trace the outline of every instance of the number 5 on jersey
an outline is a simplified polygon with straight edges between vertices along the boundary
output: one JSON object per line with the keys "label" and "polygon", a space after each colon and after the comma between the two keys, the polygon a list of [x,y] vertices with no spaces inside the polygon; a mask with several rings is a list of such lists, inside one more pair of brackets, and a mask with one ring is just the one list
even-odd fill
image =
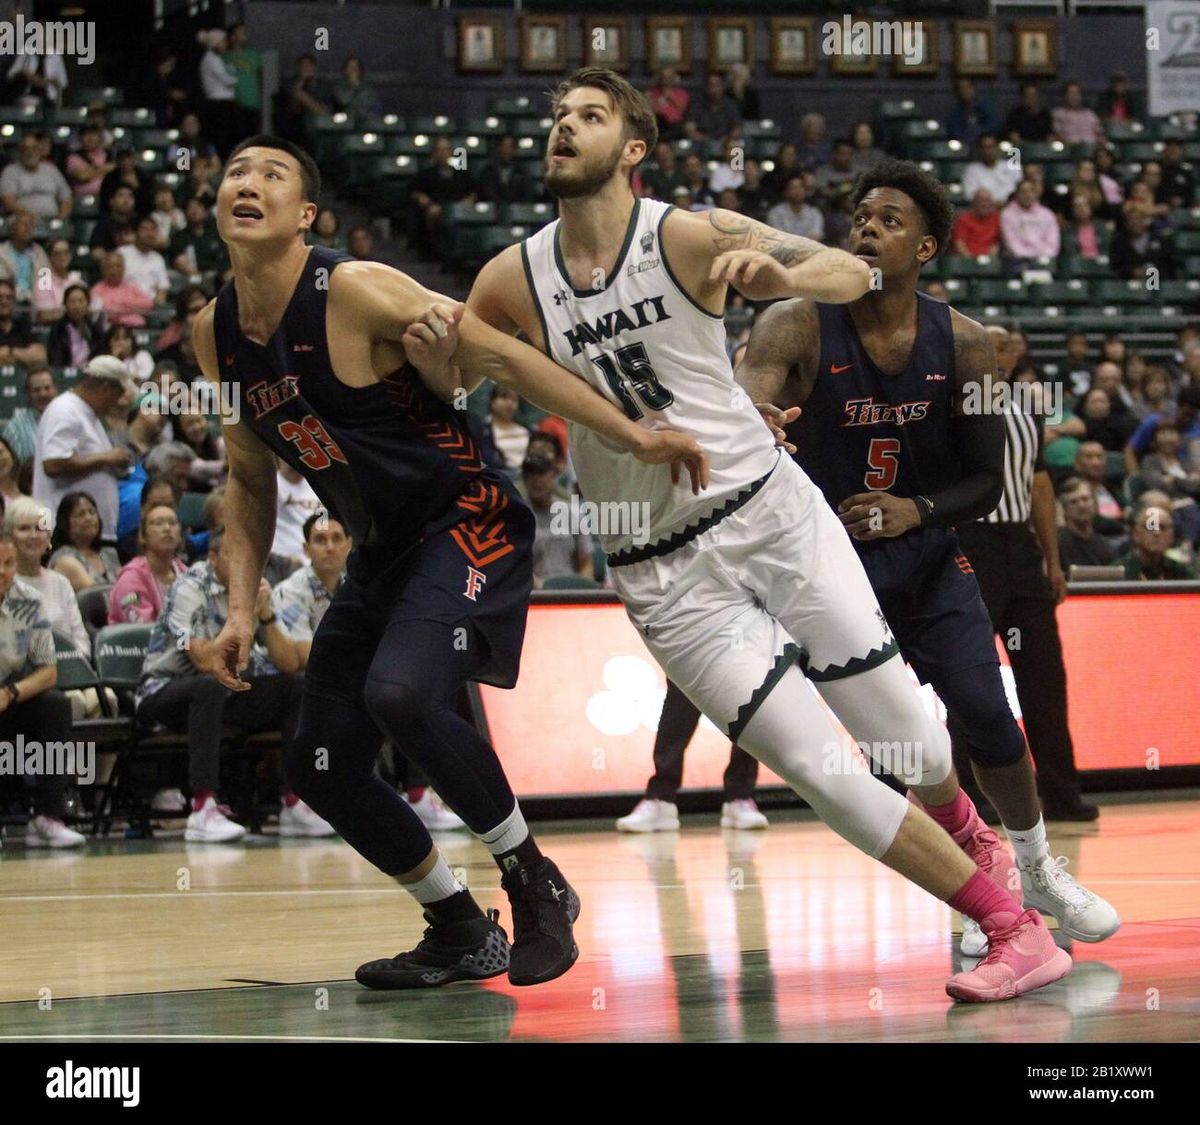
{"label": "number 5 on jersey", "polygon": [[870,491],[885,491],[891,488],[895,482],[898,471],[898,458],[900,443],[897,438],[871,438],[867,459],[871,470],[864,475],[864,484]]}

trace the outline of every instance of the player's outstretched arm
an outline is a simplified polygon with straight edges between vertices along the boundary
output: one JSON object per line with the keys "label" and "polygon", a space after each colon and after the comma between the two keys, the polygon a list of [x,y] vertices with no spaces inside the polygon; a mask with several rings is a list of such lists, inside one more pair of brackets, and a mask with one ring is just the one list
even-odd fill
{"label": "player's outstretched arm", "polygon": [[705,307],[715,312],[713,301],[723,302],[724,285],[732,285],[751,301],[801,296],[828,303],[848,303],[864,295],[870,287],[871,273],[866,263],[845,251],[782,232],[734,211],[716,209],[705,212],[672,212],[663,227],[664,251],[686,287]]}
{"label": "player's outstretched arm", "polygon": [[[254,634],[254,609],[260,582],[274,536],[276,513],[276,469],[273,455],[242,422],[223,417],[223,429],[229,466],[225,500],[226,525],[223,549],[229,562],[228,618],[218,637],[212,641],[212,657],[208,668],[222,684],[234,690],[250,689],[236,674],[247,665]],[[193,330],[194,345],[203,376],[220,387],[219,370],[212,323],[215,302],[211,302],[197,317]]]}

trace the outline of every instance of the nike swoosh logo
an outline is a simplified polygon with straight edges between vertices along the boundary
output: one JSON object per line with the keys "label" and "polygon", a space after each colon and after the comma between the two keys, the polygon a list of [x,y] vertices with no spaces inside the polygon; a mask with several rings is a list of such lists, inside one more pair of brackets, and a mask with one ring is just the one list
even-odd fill
{"label": "nike swoosh logo", "polygon": [[838,374],[849,369],[855,365],[852,364],[845,365],[831,365],[830,370],[831,374]]}

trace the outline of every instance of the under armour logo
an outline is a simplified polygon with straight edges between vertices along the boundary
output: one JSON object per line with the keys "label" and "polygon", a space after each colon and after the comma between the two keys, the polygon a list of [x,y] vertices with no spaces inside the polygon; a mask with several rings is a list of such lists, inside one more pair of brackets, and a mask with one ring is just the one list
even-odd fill
{"label": "under armour logo", "polygon": [[468,567],[467,587],[463,594],[472,601],[478,600],[476,596],[486,582],[487,578],[483,572],[473,567]]}
{"label": "under armour logo", "polygon": [[565,290],[560,290],[553,295],[553,299],[557,307],[560,306],[569,300],[569,293]]}

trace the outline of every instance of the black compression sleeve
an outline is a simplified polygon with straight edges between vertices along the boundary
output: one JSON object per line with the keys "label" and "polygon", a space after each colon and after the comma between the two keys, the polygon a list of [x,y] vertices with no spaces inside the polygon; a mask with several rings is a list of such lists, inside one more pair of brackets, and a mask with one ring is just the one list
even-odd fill
{"label": "black compression sleeve", "polygon": [[1006,439],[1003,418],[998,412],[982,412],[956,416],[952,424],[963,473],[960,480],[944,491],[927,497],[928,507],[917,500],[917,506],[922,515],[922,526],[946,527],[983,518],[995,509],[1000,501],[1003,485],[1003,463]]}

